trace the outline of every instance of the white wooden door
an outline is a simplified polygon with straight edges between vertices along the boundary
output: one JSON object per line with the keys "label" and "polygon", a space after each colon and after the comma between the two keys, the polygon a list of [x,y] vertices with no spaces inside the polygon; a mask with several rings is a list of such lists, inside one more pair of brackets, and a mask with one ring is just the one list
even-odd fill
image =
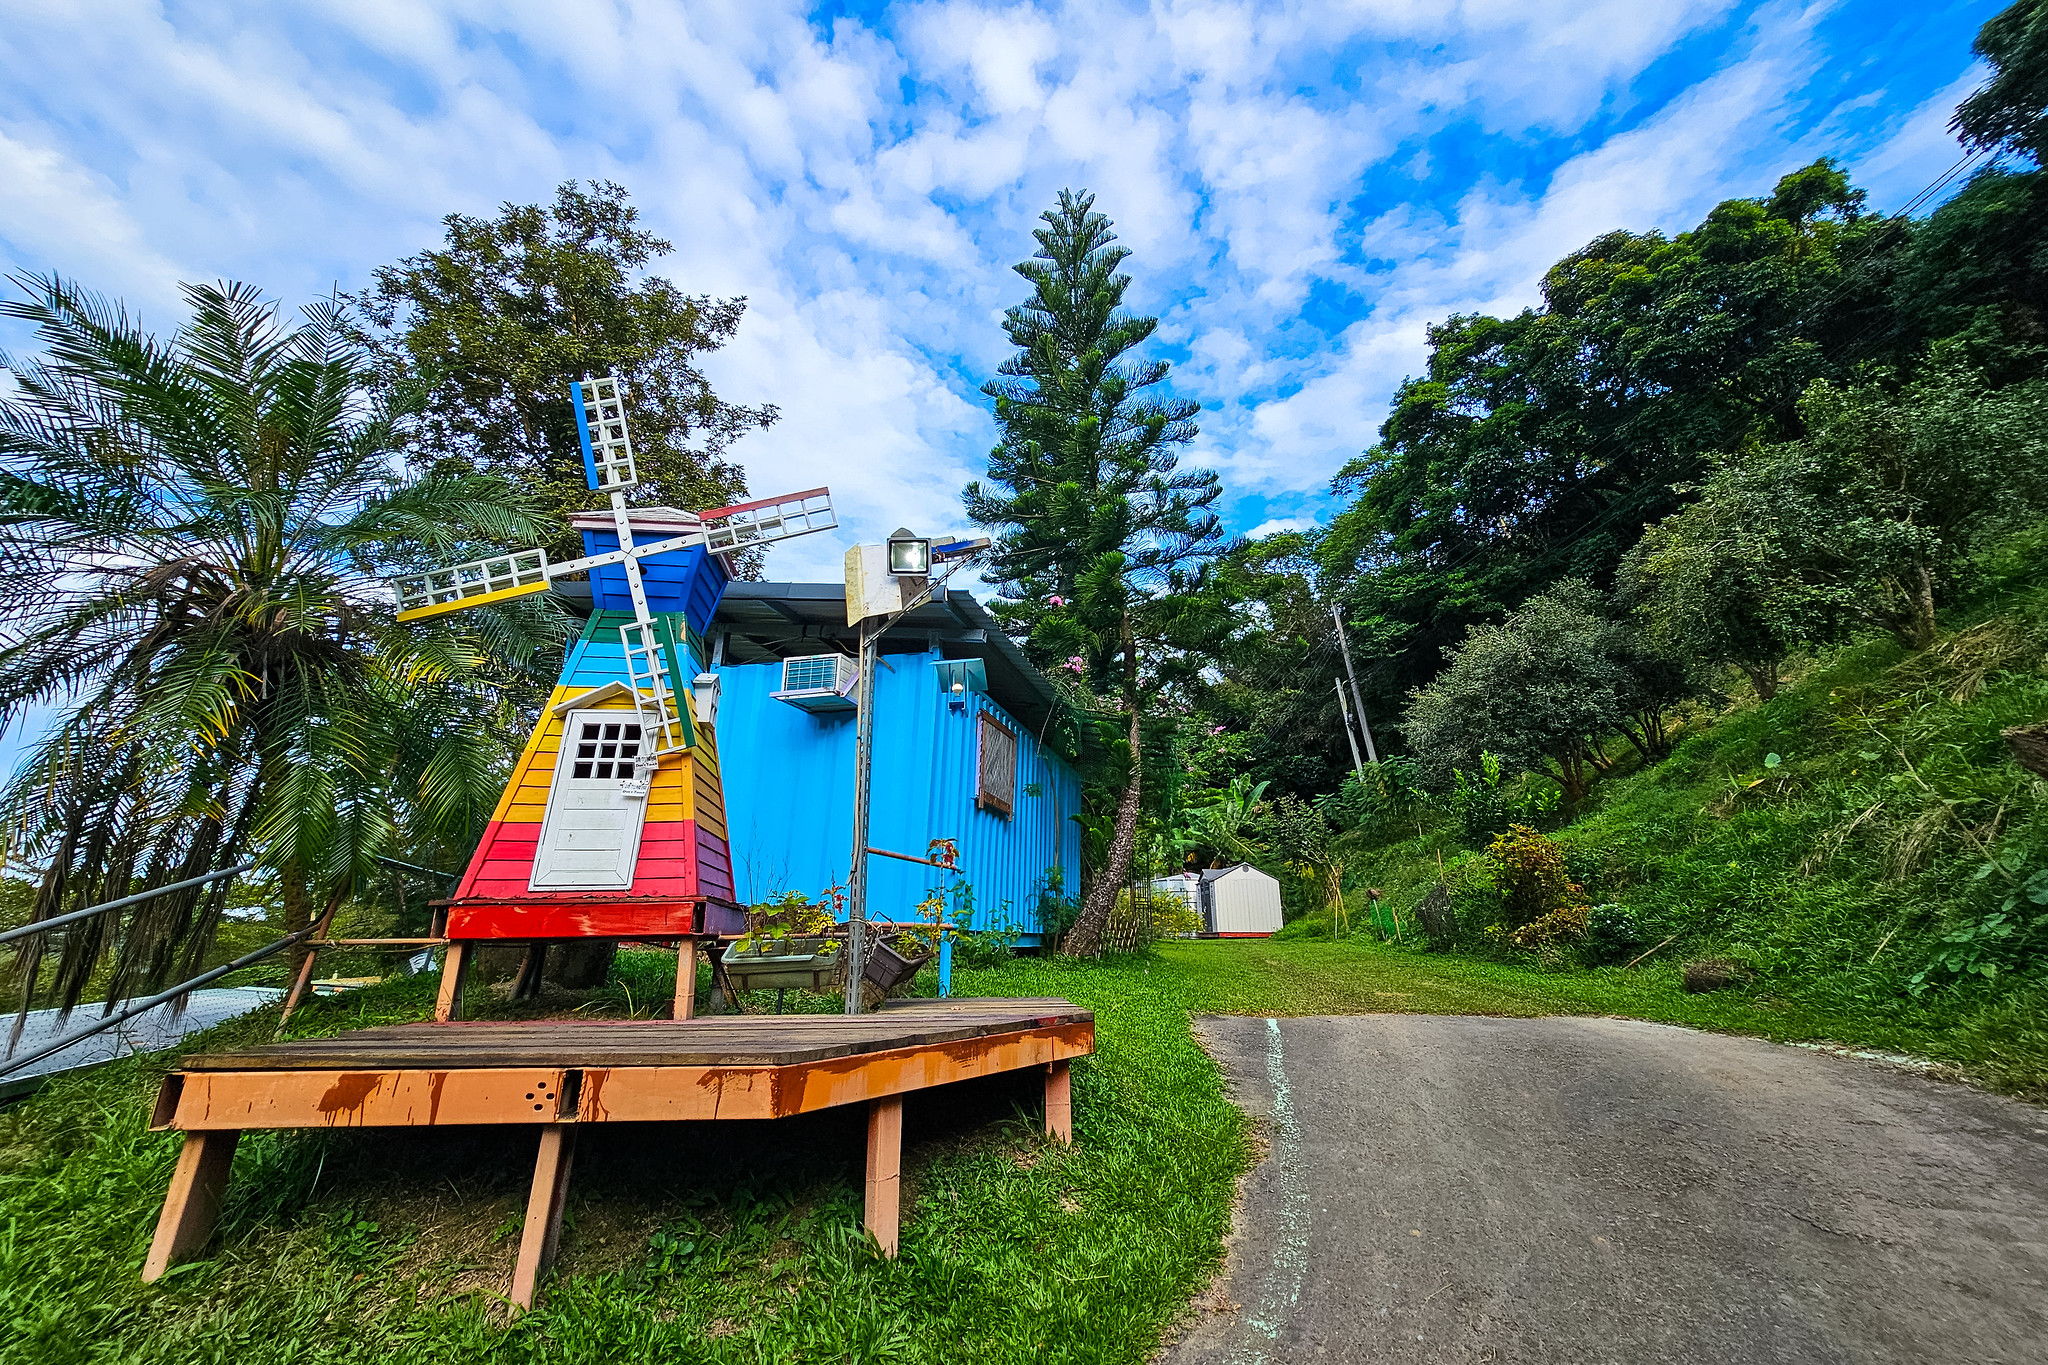
{"label": "white wooden door", "polygon": [[612,710],[572,712],[564,721],[563,737],[529,884],[530,890],[627,889],[632,885],[645,816],[646,795],[654,763],[643,755],[645,747],[637,712]]}

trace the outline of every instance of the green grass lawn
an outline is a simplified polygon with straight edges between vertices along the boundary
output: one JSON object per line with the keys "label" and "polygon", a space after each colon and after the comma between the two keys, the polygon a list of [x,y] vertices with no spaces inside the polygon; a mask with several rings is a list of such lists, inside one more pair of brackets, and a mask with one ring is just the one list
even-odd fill
{"label": "green grass lawn", "polygon": [[[991,1079],[910,1102],[901,1258],[875,1257],[860,1233],[861,1114],[852,1109],[774,1123],[595,1128],[581,1138],[561,1258],[536,1312],[510,1321],[502,1303],[532,1161],[533,1137],[500,1130],[249,1134],[236,1154],[233,1190],[210,1257],[148,1287],[137,1278],[179,1139],[143,1130],[148,1101],[170,1057],[135,1059],[61,1082],[0,1114],[0,1362],[267,1361],[1140,1361],[1219,1265],[1234,1180],[1251,1158],[1250,1134],[1188,1027],[1191,1013],[1437,1012],[1507,1014],[1612,1013],[1776,1036],[1912,1047],[1912,1028],[1760,996],[1683,994],[1670,967],[1555,974],[1348,940],[1167,944],[1154,955],[1090,965],[1028,959],[957,976],[959,994],[1065,996],[1098,1012],[1098,1055],[1075,1066],[1076,1146],[1060,1150],[1038,1134],[1036,1076]],[[308,1008],[291,1030],[300,1036],[423,1017],[431,1007],[432,978],[394,982]],[[661,998],[672,957],[635,952],[585,1012],[628,1013]],[[204,1049],[268,1037],[275,1016],[268,1010],[195,1040]],[[478,991],[478,1013],[513,1013]]]}

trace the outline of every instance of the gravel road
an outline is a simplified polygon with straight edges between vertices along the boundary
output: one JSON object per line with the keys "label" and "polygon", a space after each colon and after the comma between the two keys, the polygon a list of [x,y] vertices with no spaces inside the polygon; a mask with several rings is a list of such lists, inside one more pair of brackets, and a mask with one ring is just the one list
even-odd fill
{"label": "gravel road", "polygon": [[1869,1062],[1659,1025],[1611,1019],[1370,1015],[1287,1019],[1205,1017],[1197,1028],[1245,1108],[1264,1119],[1270,1155],[1248,1177],[1226,1277],[1179,1342],[1162,1353],[1164,1365],[1264,1365],[1268,1362],[1497,1362],[1501,1365],[1800,1362],[2048,1362],[2048,1110]]}

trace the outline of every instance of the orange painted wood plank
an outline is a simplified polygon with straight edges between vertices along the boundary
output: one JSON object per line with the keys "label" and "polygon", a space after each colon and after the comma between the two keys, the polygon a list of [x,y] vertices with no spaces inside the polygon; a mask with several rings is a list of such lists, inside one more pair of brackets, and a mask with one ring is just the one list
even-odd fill
{"label": "orange painted wood plank", "polygon": [[1093,1024],[1081,1023],[778,1067],[644,1067],[586,1068],[577,1117],[585,1122],[784,1117],[1002,1072],[1064,1061],[1093,1052]]}
{"label": "orange painted wood plank", "polygon": [[300,1128],[411,1127],[459,1124],[542,1124],[562,1121],[564,1069],[465,1069],[390,1071],[238,1071],[185,1073],[170,1126],[187,1131]]}

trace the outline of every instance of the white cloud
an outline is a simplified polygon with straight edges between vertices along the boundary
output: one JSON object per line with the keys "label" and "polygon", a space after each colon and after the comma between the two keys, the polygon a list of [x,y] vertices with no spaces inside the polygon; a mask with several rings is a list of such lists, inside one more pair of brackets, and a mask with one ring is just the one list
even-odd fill
{"label": "white cloud", "polygon": [[[659,268],[686,288],[752,299],[740,339],[707,367],[732,400],[780,405],[784,422],[736,447],[760,494],[831,482],[852,535],[959,524],[956,496],[995,436],[977,385],[1005,355],[1000,313],[1023,295],[1009,265],[1029,254],[1035,218],[1062,186],[1091,187],[1135,254],[1132,305],[1163,315],[1162,341],[1185,350],[1177,383],[1212,406],[1197,453],[1244,491],[1295,502],[1372,438],[1394,384],[1421,365],[1424,325],[1454,309],[1520,307],[1546,264],[1608,226],[1679,225],[1724,192],[1751,192],[1807,151],[1799,87],[1827,57],[1811,39],[1817,12],[1766,4],[1731,67],[1709,42],[1697,77],[1647,119],[1629,116],[1638,76],[1686,42],[1731,26],[1735,0],[1407,0],[1266,6],[1217,0],[1009,5],[935,0],[819,27],[791,0],[563,6],[536,0],[332,0],[255,9],[77,0],[13,14],[0,58],[0,244],[10,268],[57,269],[161,309],[180,278],[246,277],[290,299],[364,283],[373,267],[436,242],[441,214],[546,199],[561,179],[618,178],[677,252]],[[1949,89],[1907,117],[1842,110],[1842,127],[1893,119],[1865,174],[1913,179]],[[835,573],[838,546],[798,544],[777,551],[776,573]],[[1313,297],[1348,297],[1348,321],[1305,317]]]}

